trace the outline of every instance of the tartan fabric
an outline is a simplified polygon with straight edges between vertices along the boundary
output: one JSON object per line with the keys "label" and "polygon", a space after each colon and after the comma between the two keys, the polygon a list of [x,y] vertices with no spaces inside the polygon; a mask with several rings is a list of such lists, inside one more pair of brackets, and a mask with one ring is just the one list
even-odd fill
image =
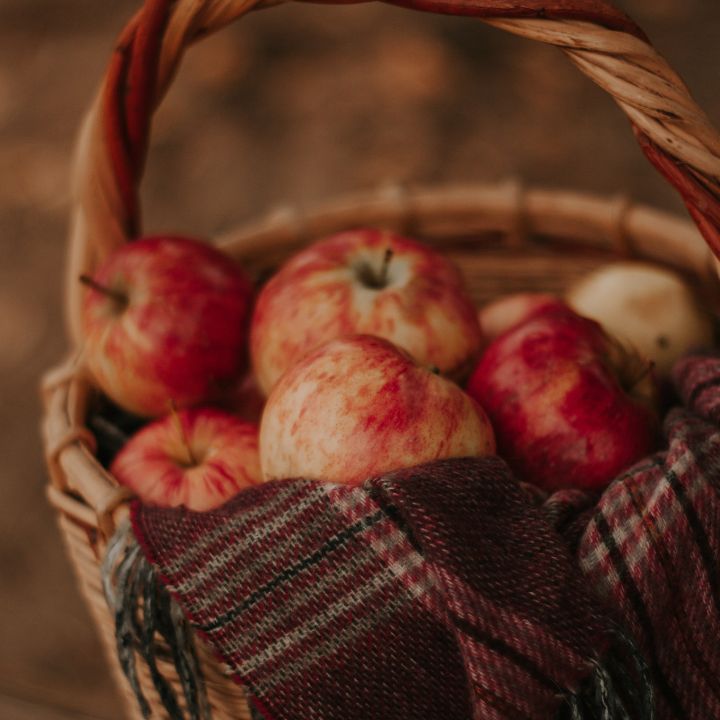
{"label": "tartan fabric", "polygon": [[[714,424],[720,420],[720,359],[696,356],[680,364],[675,378],[686,407],[669,412],[665,425],[669,447],[620,476],[599,499],[570,489],[545,498],[517,483],[499,458],[445,460],[375,478],[357,489],[302,480],[276,482],[248,490],[219,510],[204,514],[132,505],[133,533],[196,629],[229,666],[235,679],[247,687],[266,720],[457,719],[521,720],[553,717],[592,680],[592,674],[612,653],[612,622],[619,622],[642,649],[655,689],[658,718],[720,718],[719,587],[717,560],[720,547],[720,437]],[[567,714],[571,717],[639,717],[639,713],[613,715],[600,685],[597,715]],[[637,675],[617,691],[624,699],[640,681]]]}
{"label": "tartan fabric", "polygon": [[247,686],[267,718],[305,718],[545,718],[556,712],[563,692],[575,692],[588,672],[589,662],[607,645],[607,632],[567,551],[537,508],[531,506],[499,458],[445,460],[388,475],[356,488],[304,481],[276,482],[248,490],[218,512],[204,513],[135,507],[135,533],[197,629],[228,663],[238,681]]}
{"label": "tartan fabric", "polygon": [[641,463],[616,480],[603,495],[588,524],[578,551],[579,566],[640,645],[653,677],[657,698],[657,717],[662,719],[705,720],[720,717],[720,528],[720,435],[717,424],[720,420],[720,358],[708,356],[684,358],[675,368],[675,382],[685,407],[672,409],[664,423],[669,448]]}

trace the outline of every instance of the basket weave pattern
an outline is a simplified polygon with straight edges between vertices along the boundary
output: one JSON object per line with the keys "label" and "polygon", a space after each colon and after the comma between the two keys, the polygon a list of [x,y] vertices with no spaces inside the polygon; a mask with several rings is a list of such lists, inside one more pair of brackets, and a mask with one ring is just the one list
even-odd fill
{"label": "basket weave pattern", "polygon": [[[255,224],[217,239],[219,246],[260,276],[305,241],[351,226],[376,225],[414,234],[442,248],[461,265],[475,300],[481,302],[497,294],[522,289],[562,291],[568,283],[611,256],[637,256],[671,265],[692,276],[712,304],[718,301],[714,262],[708,246],[720,254],[720,138],[683,84],[630,19],[600,0],[513,3],[505,0],[401,0],[395,4],[413,9],[470,16],[516,34],[559,47],[583,73],[610,93],[629,118],[642,151],[681,194],[701,234],[690,223],[647,208],[632,206],[625,198],[598,198],[578,194],[525,189],[516,183],[434,190],[389,187],[371,194],[345,198],[310,211],[284,209]],[[61,529],[81,585],[110,657],[114,657],[114,633],[100,587],[99,568],[105,542],[127,510],[128,493],[94,459],[95,439],[84,423],[94,389],[83,368],[79,274],[88,273],[111,251],[141,233],[141,213],[138,195],[149,139],[152,115],[169,87],[187,46],[249,12],[277,3],[228,0],[148,0],[120,36],[101,87],[85,119],[77,149],[66,296],[69,330],[74,350],[68,361],[45,377],[45,447],[50,475],[49,500],[58,509]],[[207,654],[202,661],[215,718],[249,717],[242,691],[223,675],[222,669]],[[149,676],[140,679],[151,702],[155,694]],[[128,713],[136,713],[134,698],[129,698]]]}

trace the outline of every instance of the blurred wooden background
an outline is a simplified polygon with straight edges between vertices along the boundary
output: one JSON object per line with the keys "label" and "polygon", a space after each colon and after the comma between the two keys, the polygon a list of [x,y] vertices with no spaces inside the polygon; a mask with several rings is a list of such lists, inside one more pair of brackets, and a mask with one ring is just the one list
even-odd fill
{"label": "blurred wooden background", "polygon": [[[618,108],[551,49],[536,46],[471,21],[427,16],[375,4],[341,8],[293,5],[256,14],[192,50],[158,118],[144,193],[147,229],[210,235],[286,202],[308,203],[345,190],[368,189],[389,181],[435,183],[523,177],[527,182],[629,195],[664,207],[681,209],[678,201],[646,165]],[[118,718],[120,710],[61,549],[53,518],[43,499],[45,476],[37,431],[39,411],[37,380],[42,371],[61,358],[64,348],[60,299],[68,197],[68,168],[75,128],[101,74],[115,36],[139,2],[125,0],[0,0],[0,245],[5,260],[0,266],[0,442],[4,470],[0,490],[0,717],[12,720],[55,718]],[[707,0],[623,0],[622,7],[633,15],[688,83],[701,105],[720,124],[720,4]]]}

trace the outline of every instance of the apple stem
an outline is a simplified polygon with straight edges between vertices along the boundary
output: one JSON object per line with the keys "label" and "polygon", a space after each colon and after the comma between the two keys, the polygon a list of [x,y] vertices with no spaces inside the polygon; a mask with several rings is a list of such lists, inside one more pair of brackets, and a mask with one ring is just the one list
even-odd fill
{"label": "apple stem", "polygon": [[174,401],[170,399],[170,411],[183,447],[186,452],[186,463],[188,467],[192,467],[198,464],[196,459],[193,454],[184,428],[178,413],[176,405]]}
{"label": "apple stem", "polygon": [[121,292],[113,290],[101,284],[88,275],[84,274],[79,276],[79,281],[83,284],[109,297],[122,306],[126,306],[128,301],[127,296]]}
{"label": "apple stem", "polygon": [[379,276],[379,287],[385,287],[387,283],[387,276],[389,265],[394,253],[392,248],[388,247],[385,251]]}

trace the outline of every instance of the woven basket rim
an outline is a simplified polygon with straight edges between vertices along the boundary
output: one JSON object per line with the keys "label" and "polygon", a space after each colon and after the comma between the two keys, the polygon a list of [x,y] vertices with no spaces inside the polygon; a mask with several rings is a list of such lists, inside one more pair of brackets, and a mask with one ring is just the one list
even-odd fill
{"label": "woven basket rim", "polygon": [[[139,191],[149,144],[152,116],[161,103],[174,78],[187,47],[252,11],[273,7],[284,0],[147,0],[121,33],[99,90],[84,120],[76,147],[66,289],[66,311],[70,336],[77,347],[82,339],[82,324],[80,319],[81,291],[74,279],[90,272],[106,254],[139,234],[141,225]],[[641,149],[656,168],[679,193],[707,242],[720,257],[720,135],[679,78],[635,23],[606,0],[528,0],[520,5],[502,0],[384,0],[409,9],[474,18],[511,33],[558,47],[578,69],[611,95],[628,118]],[[343,4],[354,0],[329,0]]]}
{"label": "woven basket rim", "polygon": [[[303,212],[288,207],[275,211],[259,222],[249,223],[217,239],[218,246],[237,261],[273,262],[316,237],[350,227],[370,224],[401,232],[412,232],[441,245],[453,239],[468,248],[483,247],[502,248],[520,257],[538,243],[533,238],[551,236],[564,240],[563,251],[571,240],[579,251],[595,250],[620,258],[648,259],[672,266],[696,277],[702,283],[719,287],[713,257],[694,225],[685,218],[641,204],[632,204],[627,198],[569,191],[525,188],[514,180],[493,184],[416,189],[387,186],[375,192],[343,195]],[[94,457],[95,438],[85,425],[85,411],[94,386],[83,367],[81,355],[74,354],[43,377],[44,416],[43,425],[47,465],[50,471],[49,502],[58,510],[80,524],[97,529],[107,539],[127,512],[131,496]]]}

